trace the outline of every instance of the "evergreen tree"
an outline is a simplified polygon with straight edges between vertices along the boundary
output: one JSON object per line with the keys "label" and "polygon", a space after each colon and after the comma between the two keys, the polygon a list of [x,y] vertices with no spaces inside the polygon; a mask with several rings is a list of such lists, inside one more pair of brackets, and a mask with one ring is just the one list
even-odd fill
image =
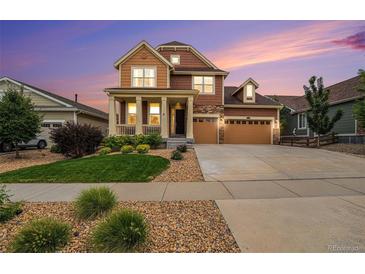
{"label": "evergreen tree", "polygon": [[310,110],[306,114],[309,128],[318,135],[317,143],[317,147],[320,148],[320,136],[327,133],[331,131],[334,125],[337,121],[341,119],[342,115],[342,110],[338,110],[332,118],[328,117],[329,105],[328,99],[329,97],[329,90],[324,89],[322,77],[318,78],[318,80],[316,76],[312,76],[309,80],[309,87],[304,85],[305,95],[308,102],[310,106]]}
{"label": "evergreen tree", "polygon": [[35,110],[30,98],[24,96],[22,86],[20,92],[13,87],[10,86],[3,96],[0,101],[0,138],[2,141],[10,143],[14,145],[16,150],[16,158],[19,158],[19,149],[18,145],[22,142],[27,142],[36,137],[36,136],[40,131],[41,118]]}

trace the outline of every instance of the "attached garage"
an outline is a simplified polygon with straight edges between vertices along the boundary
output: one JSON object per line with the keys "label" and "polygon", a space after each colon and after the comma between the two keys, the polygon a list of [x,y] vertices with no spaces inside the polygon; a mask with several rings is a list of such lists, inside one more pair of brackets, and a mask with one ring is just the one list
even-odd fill
{"label": "attached garage", "polygon": [[198,118],[198,117],[193,119],[193,128],[195,143],[200,144],[217,144],[218,142],[218,120],[219,119],[210,117],[208,118]]}
{"label": "attached garage", "polygon": [[224,138],[224,143],[227,144],[272,144],[272,128],[270,120],[249,120],[229,119],[225,119]]}

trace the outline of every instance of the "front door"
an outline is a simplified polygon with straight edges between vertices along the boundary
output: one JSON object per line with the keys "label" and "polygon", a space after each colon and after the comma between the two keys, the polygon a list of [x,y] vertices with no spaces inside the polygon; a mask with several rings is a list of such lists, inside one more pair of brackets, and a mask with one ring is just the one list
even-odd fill
{"label": "front door", "polygon": [[176,120],[175,118],[176,126],[176,134],[185,134],[185,110],[183,109],[176,109]]}

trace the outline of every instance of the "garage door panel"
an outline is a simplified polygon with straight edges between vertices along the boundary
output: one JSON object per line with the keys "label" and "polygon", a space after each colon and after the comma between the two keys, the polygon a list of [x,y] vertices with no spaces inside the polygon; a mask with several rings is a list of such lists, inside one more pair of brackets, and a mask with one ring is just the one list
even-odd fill
{"label": "garage door panel", "polygon": [[218,120],[215,118],[194,118],[193,121],[193,131],[195,142],[195,143],[200,144],[216,144],[218,143],[217,136],[217,129],[218,131],[217,122]]}
{"label": "garage door panel", "polygon": [[271,144],[271,126],[269,121],[235,121],[229,120],[225,122],[224,142],[227,144]]}

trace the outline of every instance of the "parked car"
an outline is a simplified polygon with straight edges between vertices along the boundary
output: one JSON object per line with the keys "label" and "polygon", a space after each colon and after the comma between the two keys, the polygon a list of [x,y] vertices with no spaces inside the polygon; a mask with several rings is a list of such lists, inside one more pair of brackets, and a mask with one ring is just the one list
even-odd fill
{"label": "parked car", "polygon": [[[26,143],[23,143],[19,144],[19,147],[23,149],[26,148],[32,147],[36,147],[39,149],[43,149],[47,147],[47,142],[44,138],[40,137],[36,137],[38,138],[33,139]],[[0,140],[0,151],[4,152],[8,152],[14,149],[14,145],[10,143],[6,142],[4,142]]]}

